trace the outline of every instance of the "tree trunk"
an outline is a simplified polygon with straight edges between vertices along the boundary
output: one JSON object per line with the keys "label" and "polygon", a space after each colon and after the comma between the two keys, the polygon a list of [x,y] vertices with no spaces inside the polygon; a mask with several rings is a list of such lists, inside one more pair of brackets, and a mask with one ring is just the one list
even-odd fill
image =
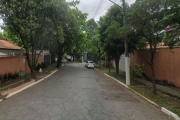
{"label": "tree trunk", "polygon": [[119,67],[120,55],[117,55],[115,59],[116,69],[116,74],[120,75],[119,74]]}
{"label": "tree trunk", "polygon": [[111,66],[110,61],[108,61],[109,63],[108,67],[109,65],[109,74],[110,72],[110,68]]}
{"label": "tree trunk", "polygon": [[59,68],[60,68],[62,56],[62,49],[60,45],[58,47],[58,59],[56,67]]}
{"label": "tree trunk", "polygon": [[75,61],[74,58],[74,54],[71,56],[73,57],[73,61]]}
{"label": "tree trunk", "polygon": [[30,59],[29,55],[29,51],[27,49],[26,52],[26,57],[28,64],[29,67],[31,72],[31,76],[34,80],[36,77],[36,76],[34,72],[33,66]]}
{"label": "tree trunk", "polygon": [[100,53],[100,49],[98,49],[98,58],[99,64],[99,68],[101,68],[101,60]]}
{"label": "tree trunk", "polygon": [[153,62],[151,66],[152,76],[152,80],[153,90],[153,94],[156,95],[157,94],[156,87],[155,72],[154,69],[154,64]]}
{"label": "tree trunk", "polygon": [[51,64],[55,63],[55,54],[53,53],[51,53]]}

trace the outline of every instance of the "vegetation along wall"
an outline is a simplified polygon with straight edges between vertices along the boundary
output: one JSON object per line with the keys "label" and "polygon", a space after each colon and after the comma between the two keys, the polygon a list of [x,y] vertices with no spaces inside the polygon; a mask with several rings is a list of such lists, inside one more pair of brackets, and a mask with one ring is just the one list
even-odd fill
{"label": "vegetation along wall", "polygon": [[25,56],[15,56],[17,57],[13,56],[15,57],[0,57],[0,74],[2,75],[8,73],[13,73],[21,71],[27,72],[26,71],[27,68],[26,67]]}
{"label": "vegetation along wall", "polygon": [[[157,80],[166,81],[169,83],[173,83],[175,86],[180,87],[180,48],[168,49],[170,48],[158,48],[157,52],[156,50],[155,60],[154,58],[155,70],[155,76]],[[141,51],[143,54],[144,56],[145,54],[144,58],[136,51],[131,56],[130,64],[132,67],[136,64],[144,64],[144,68],[143,68],[147,77],[151,78],[151,70],[150,66],[146,63],[144,59],[145,57],[148,61],[150,58],[150,56],[148,51]]]}

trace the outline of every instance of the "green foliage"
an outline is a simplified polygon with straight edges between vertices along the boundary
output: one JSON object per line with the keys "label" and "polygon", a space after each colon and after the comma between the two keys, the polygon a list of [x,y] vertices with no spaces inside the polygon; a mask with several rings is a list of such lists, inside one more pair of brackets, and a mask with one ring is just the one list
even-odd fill
{"label": "green foliage", "polygon": [[[15,0],[13,1],[1,0],[0,3],[1,8],[0,11],[0,16],[2,16],[4,23],[4,29],[8,34],[8,40],[12,41],[18,45],[22,47],[22,48],[26,53],[28,64],[32,73],[35,68],[37,64],[37,58],[35,54],[37,50],[49,49],[52,55],[52,62],[55,62],[55,58],[58,54],[59,60],[65,52],[69,54],[75,54],[80,55],[84,49],[84,43],[86,40],[87,35],[86,33],[87,29],[86,24],[87,14],[83,13],[75,6],[80,3],[78,0],[68,3],[64,0],[43,1],[33,0],[29,0],[19,1]],[[29,55],[30,51],[33,54]]]}
{"label": "green foliage", "polygon": [[97,24],[94,19],[91,19],[87,21],[88,33],[88,39],[90,39],[94,36],[98,26],[97,25]]}
{"label": "green foliage", "polygon": [[0,40],[2,40],[6,39],[3,33],[4,32],[0,32]]}
{"label": "green foliage", "polygon": [[24,70],[23,72],[22,70],[18,72],[19,77],[24,77],[25,75]]}
{"label": "green foliage", "polygon": [[[160,42],[161,43],[163,39],[162,29],[163,30],[164,30],[166,26],[164,23],[164,15],[165,17],[164,8],[164,2],[161,1],[163,0],[139,0],[141,1],[136,1],[131,7],[128,12],[126,16],[126,19],[130,27],[135,30],[134,33],[142,40],[141,43],[143,45],[142,43],[147,44],[145,47],[148,45],[148,48],[150,52],[150,58],[144,60],[146,61],[148,65],[150,65],[152,72],[153,89],[153,93],[156,94],[155,74],[154,69],[154,59],[156,52],[156,50]],[[144,47],[139,46],[138,50],[143,48],[144,50]],[[142,52],[141,55],[143,55],[144,56]]]}
{"label": "green foliage", "polygon": [[170,46],[170,48],[177,47],[175,46],[180,46],[180,36],[179,38],[180,34],[180,13],[179,9],[180,11],[179,1],[175,0],[167,0],[163,3],[165,10],[163,11],[165,15],[165,16],[163,20],[164,24],[166,25],[164,29],[165,29],[164,36],[164,41],[166,46]]}
{"label": "green foliage", "polygon": [[164,33],[164,39],[165,45],[169,46],[171,48],[175,47],[180,46],[180,40],[179,42],[180,38],[180,32],[179,34],[180,30],[180,28],[179,30],[180,25],[176,24],[175,24],[171,26],[169,25],[167,26]]}
{"label": "green foliage", "polygon": [[5,73],[3,77],[3,82],[7,81],[8,79],[8,73]]}
{"label": "green foliage", "polygon": [[[48,29],[49,21],[47,12],[49,3],[51,1],[48,1],[26,0],[21,1],[13,0],[14,1],[1,0],[0,3],[1,8],[0,11],[0,16],[2,16],[4,23],[4,28],[7,33],[8,31],[8,36],[10,40],[16,43],[23,48],[26,53],[26,55],[29,67],[31,70],[32,73],[35,66],[37,61],[36,53],[37,50],[41,50],[43,47],[45,35],[48,36],[50,30]],[[33,54],[29,55],[30,51]]]}
{"label": "green foliage", "polygon": [[31,81],[32,76],[30,75],[32,74],[26,74],[25,77],[25,82],[27,82]]}
{"label": "green foliage", "polygon": [[134,67],[130,67],[130,72],[133,77],[142,78],[144,77],[145,73],[143,70],[144,66],[144,64],[140,65],[136,64],[135,65]]}
{"label": "green foliage", "polygon": [[108,11],[106,15],[100,18],[99,25],[100,25],[99,29],[100,39],[103,45],[106,56],[113,56],[111,57],[115,60],[116,66],[116,71],[118,75],[119,73],[119,63],[120,57],[124,52],[125,51],[124,42],[125,38],[124,37],[121,33],[123,28],[124,28],[123,13],[122,8],[116,5],[113,5]]}
{"label": "green foliage", "polygon": [[1,83],[11,80],[15,79],[19,77],[17,72],[13,73],[9,72],[7,73],[6,73],[2,75],[0,75],[0,83]]}
{"label": "green foliage", "polygon": [[0,75],[0,83],[4,82],[3,81],[3,75]]}
{"label": "green foliage", "polygon": [[104,54],[103,47],[102,43],[100,39],[100,35],[98,29],[98,25],[95,21],[94,19],[91,19],[87,21],[87,28],[88,28],[87,32],[88,38],[87,36],[88,40],[88,42],[87,40],[85,47],[86,45],[85,52],[86,50],[88,54],[88,58],[86,59],[90,59],[94,61],[95,62],[100,61]]}

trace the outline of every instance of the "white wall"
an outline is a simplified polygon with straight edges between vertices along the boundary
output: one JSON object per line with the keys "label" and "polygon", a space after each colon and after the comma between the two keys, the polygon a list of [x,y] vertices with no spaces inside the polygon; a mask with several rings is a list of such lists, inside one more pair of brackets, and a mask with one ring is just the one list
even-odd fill
{"label": "white wall", "polygon": [[[120,57],[120,61],[119,61],[119,70],[124,71],[124,72],[127,71],[125,70],[125,54],[121,55],[121,57]],[[114,61],[114,68],[115,68],[115,61]],[[131,60],[129,59],[129,60]],[[129,62],[131,62],[129,61]]]}

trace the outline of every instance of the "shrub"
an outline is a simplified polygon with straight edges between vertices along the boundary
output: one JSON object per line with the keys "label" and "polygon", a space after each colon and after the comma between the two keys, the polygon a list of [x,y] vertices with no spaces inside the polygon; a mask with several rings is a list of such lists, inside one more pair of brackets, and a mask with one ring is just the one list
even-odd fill
{"label": "shrub", "polygon": [[0,75],[0,83],[1,83],[11,80],[15,79],[19,77],[23,77],[25,74],[22,70],[21,71],[13,73],[9,72],[4,74],[5,75]]}
{"label": "shrub", "polygon": [[20,77],[23,77],[25,74],[21,69],[18,73],[19,78]]}
{"label": "shrub", "polygon": [[42,70],[42,68],[46,68],[47,66],[42,62],[41,64],[37,63],[39,64],[35,67],[35,71],[39,71],[40,67]]}
{"label": "shrub", "polygon": [[38,71],[41,67],[42,66],[38,63],[39,64],[35,67],[35,71]]}
{"label": "shrub", "polygon": [[27,82],[31,81],[31,74],[26,74],[25,78],[25,82]]}
{"label": "shrub", "polygon": [[130,67],[130,72],[133,77],[140,78],[144,78],[145,72],[142,70],[144,66],[144,64],[140,65],[136,64],[135,65],[132,69],[132,67]]}
{"label": "shrub", "polygon": [[6,72],[3,76],[3,82],[7,81],[8,79],[8,74]]}
{"label": "shrub", "polygon": [[47,67],[44,63],[43,61],[41,64],[41,68],[46,68]]}
{"label": "shrub", "polygon": [[14,72],[16,73],[12,74],[11,78],[14,79],[18,78],[19,76],[18,72]]}
{"label": "shrub", "polygon": [[11,80],[13,75],[10,71],[8,74],[7,72],[7,80]]}
{"label": "shrub", "polygon": [[3,75],[0,75],[0,83],[2,83],[3,79]]}

